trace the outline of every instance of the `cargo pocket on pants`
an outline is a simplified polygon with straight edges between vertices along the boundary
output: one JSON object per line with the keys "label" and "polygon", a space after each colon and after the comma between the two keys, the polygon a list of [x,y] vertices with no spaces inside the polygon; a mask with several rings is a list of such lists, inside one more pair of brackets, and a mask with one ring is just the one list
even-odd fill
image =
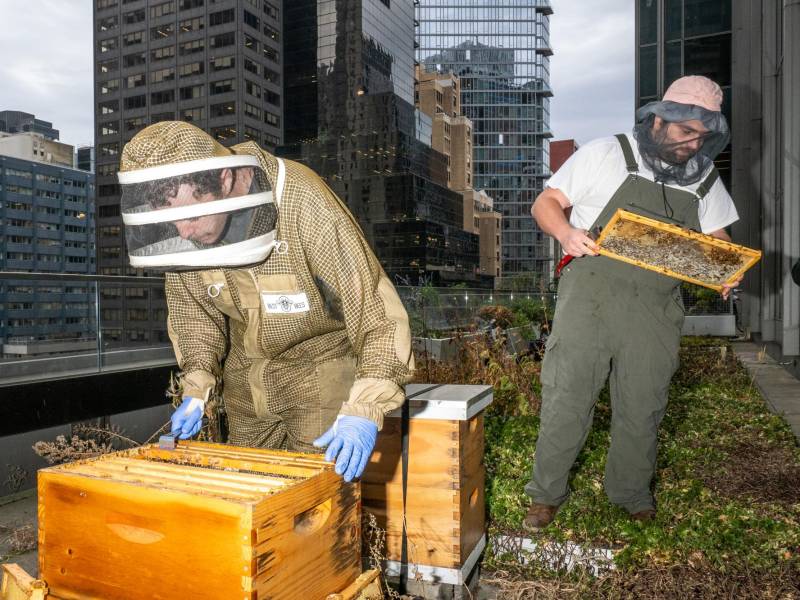
{"label": "cargo pocket on pants", "polygon": [[545,344],[545,352],[541,367],[540,376],[540,381],[542,385],[553,386],[556,384],[558,369],[558,341],[552,334],[547,340]]}
{"label": "cargo pocket on pants", "polygon": [[327,430],[333,423],[338,415],[342,405],[347,400],[355,378],[356,366],[357,362],[355,357],[345,357],[318,364],[316,368],[319,390],[319,410],[320,434]]}

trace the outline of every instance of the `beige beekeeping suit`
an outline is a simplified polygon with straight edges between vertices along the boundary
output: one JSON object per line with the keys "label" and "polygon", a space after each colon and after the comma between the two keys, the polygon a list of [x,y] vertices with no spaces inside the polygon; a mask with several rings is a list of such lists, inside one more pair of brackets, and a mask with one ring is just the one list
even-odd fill
{"label": "beige beekeeping suit", "polygon": [[121,170],[125,171],[233,153],[257,156],[279,201],[276,239],[282,242],[262,263],[245,267],[167,273],[168,329],[183,376],[185,396],[206,397],[219,380],[229,421],[231,444],[312,451],[311,442],[326,430],[339,414],[366,417],[381,426],[384,414],[400,406],[404,399],[402,384],[408,381],[414,367],[407,314],[397,294],[346,208],[315,172],[299,164],[285,160],[285,185],[278,189],[279,160],[250,141],[227,150],[197,128],[185,123],[162,123],[143,130],[124,147]]}

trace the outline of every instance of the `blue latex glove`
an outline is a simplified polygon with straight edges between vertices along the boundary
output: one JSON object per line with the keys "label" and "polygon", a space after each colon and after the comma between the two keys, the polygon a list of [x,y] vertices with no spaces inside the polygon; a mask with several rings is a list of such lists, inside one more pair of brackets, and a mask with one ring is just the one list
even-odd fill
{"label": "blue latex glove", "polygon": [[378,431],[377,424],[370,420],[362,417],[340,415],[332,427],[312,444],[317,447],[328,447],[325,456],[326,461],[331,461],[336,458],[335,472],[343,477],[346,482],[358,477],[362,474],[374,448]]}
{"label": "blue latex glove", "polygon": [[180,432],[179,439],[187,439],[192,437],[198,433],[202,425],[202,420],[204,413],[204,400],[196,397],[184,397],[182,403],[171,417],[171,433],[174,434]]}

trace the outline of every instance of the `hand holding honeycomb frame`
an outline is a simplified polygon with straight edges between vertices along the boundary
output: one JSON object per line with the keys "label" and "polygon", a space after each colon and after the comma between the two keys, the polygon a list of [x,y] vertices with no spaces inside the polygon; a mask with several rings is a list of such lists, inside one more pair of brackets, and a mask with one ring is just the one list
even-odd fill
{"label": "hand holding honeycomb frame", "polygon": [[619,208],[603,230],[596,243],[600,246],[600,254],[675,278],[719,291],[723,290],[723,284],[728,284],[736,281],[761,258],[761,252],[704,234],[641,216]]}

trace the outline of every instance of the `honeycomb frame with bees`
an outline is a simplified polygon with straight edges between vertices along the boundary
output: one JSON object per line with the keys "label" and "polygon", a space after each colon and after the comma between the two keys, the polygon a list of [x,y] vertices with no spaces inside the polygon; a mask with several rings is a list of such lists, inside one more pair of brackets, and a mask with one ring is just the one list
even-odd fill
{"label": "honeycomb frame with bees", "polygon": [[760,251],[722,240],[713,236],[686,229],[639,215],[619,208],[603,229],[597,240],[602,255],[685,281],[720,291],[724,285],[737,281],[745,272],[759,261],[762,255]]}

